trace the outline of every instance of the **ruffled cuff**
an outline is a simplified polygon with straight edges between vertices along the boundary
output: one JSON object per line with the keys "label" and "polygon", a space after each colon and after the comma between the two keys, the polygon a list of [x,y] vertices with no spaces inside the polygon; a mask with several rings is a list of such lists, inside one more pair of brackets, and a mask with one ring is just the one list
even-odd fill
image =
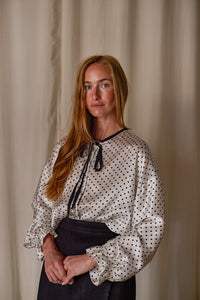
{"label": "ruffled cuff", "polygon": [[55,231],[52,227],[48,228],[41,228],[34,232],[33,233],[31,229],[27,232],[24,243],[24,247],[29,248],[36,248],[37,256],[40,261],[42,261],[44,257],[42,250],[43,241],[45,237],[47,234],[51,234],[55,238],[57,235]]}
{"label": "ruffled cuff", "polygon": [[93,268],[89,273],[90,274],[90,278],[92,282],[95,286],[98,286],[106,280],[107,280],[109,276],[108,272],[109,268],[108,267],[108,263],[104,257],[100,250],[100,246],[95,246],[97,247],[94,247],[86,249],[86,252],[89,256],[97,261],[98,265]]}

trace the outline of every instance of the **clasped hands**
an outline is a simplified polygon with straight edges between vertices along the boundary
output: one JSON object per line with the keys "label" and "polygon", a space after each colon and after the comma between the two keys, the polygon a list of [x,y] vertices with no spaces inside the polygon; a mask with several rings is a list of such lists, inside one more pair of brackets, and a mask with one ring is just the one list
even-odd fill
{"label": "clasped hands", "polygon": [[64,285],[69,284],[74,284],[74,277],[85,273],[93,269],[97,264],[96,260],[91,258],[90,256],[86,254],[80,255],[76,255],[64,257],[58,250],[52,237],[48,237],[42,247],[43,252],[45,261],[44,265],[46,274],[50,282]]}

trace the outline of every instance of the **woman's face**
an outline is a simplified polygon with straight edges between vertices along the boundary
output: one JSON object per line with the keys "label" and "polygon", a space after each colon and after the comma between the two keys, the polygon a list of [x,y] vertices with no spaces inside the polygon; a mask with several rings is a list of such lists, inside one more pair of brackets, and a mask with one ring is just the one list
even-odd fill
{"label": "woman's face", "polygon": [[105,119],[111,118],[115,117],[115,106],[114,89],[110,69],[104,65],[100,63],[92,63],[87,69],[85,73],[84,83],[85,89],[85,101],[86,107],[89,112],[93,117]]}

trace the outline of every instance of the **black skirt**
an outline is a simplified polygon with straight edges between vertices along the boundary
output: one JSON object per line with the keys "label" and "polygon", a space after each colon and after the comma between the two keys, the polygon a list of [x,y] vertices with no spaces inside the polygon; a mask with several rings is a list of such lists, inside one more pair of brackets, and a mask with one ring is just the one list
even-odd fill
{"label": "black skirt", "polygon": [[[64,286],[60,284],[56,284],[49,282],[44,269],[44,263],[43,265],[40,280],[37,300],[135,300],[135,276],[126,281],[120,282],[116,282],[104,281],[100,286],[95,286],[90,279],[89,272],[81,275],[74,278],[75,282],[71,285],[68,284]],[[82,254],[86,253],[86,249],[95,246],[104,244],[104,243],[118,235],[113,232],[103,223],[83,221],[64,218],[60,223],[56,231],[58,236],[55,239],[56,244],[60,252],[65,256]]]}

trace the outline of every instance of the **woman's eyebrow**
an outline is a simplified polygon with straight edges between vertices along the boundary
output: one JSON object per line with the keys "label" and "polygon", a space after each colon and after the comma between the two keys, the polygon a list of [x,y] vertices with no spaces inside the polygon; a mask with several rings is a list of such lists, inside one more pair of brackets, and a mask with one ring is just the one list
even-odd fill
{"label": "woman's eyebrow", "polygon": [[[108,78],[104,78],[97,81],[98,82],[107,81],[111,81],[112,83],[112,79]],[[91,81],[84,81],[84,85],[86,83],[91,83]]]}

